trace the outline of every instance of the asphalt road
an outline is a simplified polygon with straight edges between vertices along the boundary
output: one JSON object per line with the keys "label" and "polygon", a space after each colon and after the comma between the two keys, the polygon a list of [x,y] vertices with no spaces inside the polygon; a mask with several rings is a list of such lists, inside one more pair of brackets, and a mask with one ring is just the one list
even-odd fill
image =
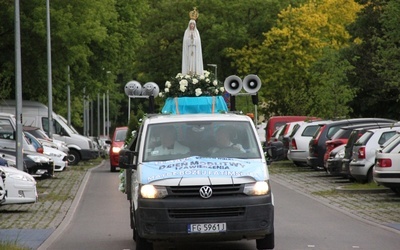
{"label": "asphalt road", "polygon": [[[275,223],[276,249],[280,250],[297,249],[374,249],[397,250],[400,243],[400,236],[399,232],[351,215],[310,196],[286,187],[282,181],[272,177],[272,186],[275,197]],[[135,245],[132,239],[132,232],[129,226],[129,205],[124,194],[117,190],[118,184],[118,173],[110,173],[108,163],[93,170],[88,180],[84,191],[72,217],[66,218],[49,239],[43,243],[39,250],[48,249],[84,249],[91,250],[111,249],[122,250],[135,249]],[[180,244],[176,245],[177,249],[242,250],[255,249],[255,242],[244,240],[239,242]],[[169,249],[170,245],[160,244],[154,248],[158,250]]]}

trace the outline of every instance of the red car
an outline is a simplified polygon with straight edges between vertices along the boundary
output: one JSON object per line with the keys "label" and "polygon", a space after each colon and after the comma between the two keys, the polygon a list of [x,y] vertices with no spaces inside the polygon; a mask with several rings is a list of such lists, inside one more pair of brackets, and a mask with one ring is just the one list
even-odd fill
{"label": "red car", "polygon": [[115,172],[117,167],[118,167],[119,161],[119,152],[124,145],[128,129],[127,125],[123,127],[116,127],[112,138],[110,150],[109,154],[110,158],[110,170],[111,172]]}

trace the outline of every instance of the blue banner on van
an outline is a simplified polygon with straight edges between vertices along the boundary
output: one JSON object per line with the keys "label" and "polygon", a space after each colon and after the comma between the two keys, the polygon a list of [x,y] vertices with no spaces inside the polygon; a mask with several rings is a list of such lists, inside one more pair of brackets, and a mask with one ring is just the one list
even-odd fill
{"label": "blue banner on van", "polygon": [[144,162],[142,166],[146,171],[141,171],[141,183],[146,184],[158,180],[176,178],[192,178],[196,177],[225,178],[252,177],[257,181],[261,181],[265,180],[265,168],[261,161],[254,161],[232,158],[211,158],[195,156],[169,161],[162,161]]}
{"label": "blue banner on van", "polygon": [[222,96],[204,96],[200,97],[185,97],[167,98],[167,99],[163,108],[162,111],[163,114],[184,114],[207,113],[215,113],[228,112],[228,108],[226,102]]}

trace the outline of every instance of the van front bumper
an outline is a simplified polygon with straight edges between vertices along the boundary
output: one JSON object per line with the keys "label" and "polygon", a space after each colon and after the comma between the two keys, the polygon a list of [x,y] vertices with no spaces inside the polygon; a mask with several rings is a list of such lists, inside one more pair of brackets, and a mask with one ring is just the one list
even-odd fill
{"label": "van front bumper", "polygon": [[[209,199],[204,199],[200,198],[149,200],[141,199],[139,202],[139,207],[136,212],[136,227],[140,236],[149,240],[192,240],[196,239],[203,240],[228,240],[255,239],[264,238],[266,234],[272,233],[274,229],[274,207],[271,201],[271,195],[266,196],[222,197],[213,197]],[[226,231],[215,233],[189,233],[188,228],[190,224],[205,224],[207,223],[226,223]]]}

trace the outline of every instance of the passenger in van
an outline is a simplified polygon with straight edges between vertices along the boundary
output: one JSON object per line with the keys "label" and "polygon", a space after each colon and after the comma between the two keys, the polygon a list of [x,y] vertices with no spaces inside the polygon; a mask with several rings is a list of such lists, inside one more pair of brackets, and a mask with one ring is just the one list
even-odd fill
{"label": "passenger in van", "polygon": [[160,135],[161,146],[155,147],[151,154],[154,155],[161,155],[180,154],[186,154],[190,152],[189,148],[181,144],[177,141],[177,133],[174,127],[170,126],[169,126],[162,128]]}
{"label": "passenger in van", "polygon": [[210,148],[209,151],[212,155],[221,151],[223,151],[232,150],[233,152],[238,151],[244,153],[246,152],[241,144],[235,143],[232,142],[232,132],[230,128],[223,126],[216,129],[215,140],[216,145],[215,146]]}

